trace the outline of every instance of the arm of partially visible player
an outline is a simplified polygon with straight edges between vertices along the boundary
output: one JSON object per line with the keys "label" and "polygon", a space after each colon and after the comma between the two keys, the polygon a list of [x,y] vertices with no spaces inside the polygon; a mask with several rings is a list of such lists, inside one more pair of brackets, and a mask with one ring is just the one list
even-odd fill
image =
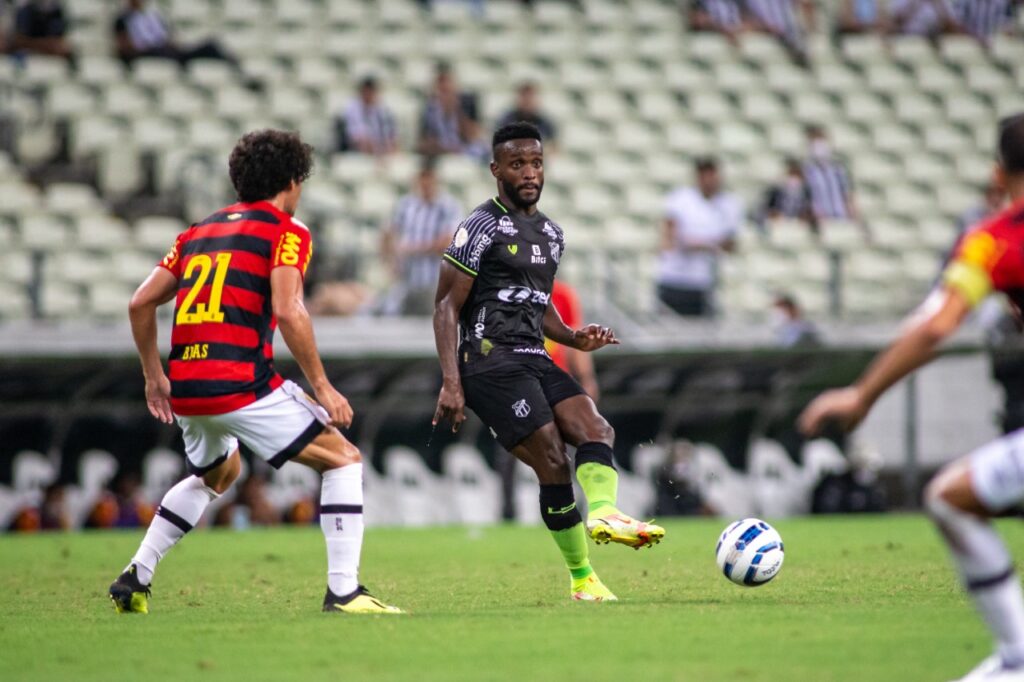
{"label": "arm of partially visible player", "polygon": [[154,417],[165,423],[173,423],[173,414],[170,407],[170,383],[164,371],[157,343],[158,330],[156,316],[156,311],[158,307],[174,298],[178,285],[178,279],[165,267],[157,267],[138,288],[133,295],[129,304],[129,317],[133,337],[142,365],[145,381],[145,392],[148,409]]}
{"label": "arm of partially visible player", "polygon": [[818,435],[827,422],[836,422],[844,430],[851,430],[859,424],[880,396],[897,382],[932,359],[938,346],[957,330],[977,302],[973,296],[958,286],[948,284],[934,295],[911,320],[899,337],[875,359],[858,381],[849,387],[827,391],[811,402],[799,417],[798,426],[806,436]]}
{"label": "arm of partially visible player", "polygon": [[433,318],[435,342],[443,377],[443,381],[432,422],[434,426],[446,419],[451,420],[453,433],[466,418],[464,413],[465,403],[458,364],[458,334],[459,316],[473,286],[474,278],[444,259],[441,264]]}
{"label": "arm of partially visible player", "polygon": [[543,328],[544,336],[558,343],[581,351],[590,352],[608,345],[618,345],[619,341],[615,336],[614,331],[608,327],[595,324],[587,325],[578,330],[574,330],[566,325],[558,311],[553,304],[549,303],[546,310],[543,322]]}
{"label": "arm of partially visible player", "polygon": [[346,398],[331,385],[326,375],[316,344],[311,319],[304,304],[302,272],[297,268],[285,266],[273,268],[270,274],[272,307],[284,340],[314,392],[317,401],[327,410],[332,425],[348,427],[352,424],[353,411]]}

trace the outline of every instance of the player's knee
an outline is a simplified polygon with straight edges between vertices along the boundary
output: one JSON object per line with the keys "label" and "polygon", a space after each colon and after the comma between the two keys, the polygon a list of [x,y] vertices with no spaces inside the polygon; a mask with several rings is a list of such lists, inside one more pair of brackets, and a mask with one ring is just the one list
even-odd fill
{"label": "player's knee", "polygon": [[330,459],[327,463],[325,470],[339,468],[362,462],[361,453],[357,447],[348,441],[346,439],[336,450],[332,451]]}
{"label": "player's knee", "polygon": [[549,484],[559,483],[571,480],[571,472],[570,463],[564,449],[551,448],[546,451],[540,461],[537,473],[539,479],[542,483]]}
{"label": "player's knee", "polygon": [[598,416],[595,418],[587,418],[580,426],[578,430],[579,437],[578,443],[603,443],[609,446],[613,446],[615,437],[614,428],[602,417]]}

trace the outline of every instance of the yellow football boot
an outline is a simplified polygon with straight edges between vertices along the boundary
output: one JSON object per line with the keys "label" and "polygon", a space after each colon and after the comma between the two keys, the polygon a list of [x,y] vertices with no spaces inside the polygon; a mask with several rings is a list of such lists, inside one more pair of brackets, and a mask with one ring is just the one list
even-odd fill
{"label": "yellow football boot", "polygon": [[642,522],[620,512],[615,512],[606,516],[589,519],[585,524],[589,535],[597,544],[605,544],[612,542],[623,544],[638,549],[642,547],[651,547],[661,541],[665,534],[664,528],[655,524]]}

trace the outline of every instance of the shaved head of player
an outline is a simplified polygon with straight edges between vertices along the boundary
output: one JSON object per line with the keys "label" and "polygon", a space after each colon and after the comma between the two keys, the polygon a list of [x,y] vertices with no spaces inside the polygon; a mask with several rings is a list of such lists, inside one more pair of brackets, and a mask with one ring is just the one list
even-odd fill
{"label": "shaved head of player", "polygon": [[[931,359],[940,344],[957,330],[975,306],[993,292],[1003,293],[1019,318],[1024,299],[1024,114],[1000,121],[995,179],[1009,195],[1012,205],[963,235],[942,278],[942,283],[914,313],[895,342],[876,359],[857,382],[849,387],[828,391],[812,401],[800,417],[799,424],[807,436],[815,436],[830,422],[848,430],[859,424],[880,396],[898,381]],[[1024,598],[1010,553],[988,519],[1017,510],[1024,500],[1024,428],[1009,433],[944,467],[926,487],[925,507],[945,540],[962,582],[996,642],[996,651],[962,680],[1004,682],[1024,680]]]}
{"label": "shaved head of player", "polygon": [[544,184],[544,170],[543,147],[539,130],[530,123],[515,123],[500,129],[495,134],[493,141],[493,160],[490,165],[492,175],[497,179],[499,196],[508,205],[513,206],[531,215],[535,212]]}

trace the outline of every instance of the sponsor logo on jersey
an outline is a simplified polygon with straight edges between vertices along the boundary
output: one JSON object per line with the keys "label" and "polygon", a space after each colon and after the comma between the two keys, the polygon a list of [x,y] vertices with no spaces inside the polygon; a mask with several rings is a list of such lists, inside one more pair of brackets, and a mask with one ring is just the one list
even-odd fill
{"label": "sponsor logo on jersey", "polygon": [[555,263],[560,263],[561,247],[558,242],[549,242],[551,256]]}
{"label": "sponsor logo on jersey", "polygon": [[465,245],[468,241],[469,237],[468,232],[465,227],[459,227],[455,234],[453,242],[455,247],[459,248]]}
{"label": "sponsor logo on jersey", "polygon": [[550,222],[546,221],[543,228],[543,233],[553,240],[558,240],[558,230]]}
{"label": "sponsor logo on jersey", "polygon": [[527,354],[543,356],[547,356],[548,354],[544,348],[530,347],[519,347],[513,349],[513,353],[523,354]]}
{"label": "sponsor logo on jersey", "polygon": [[543,256],[540,245],[535,244],[532,245],[532,249],[531,264],[546,264],[547,258]]}
{"label": "sponsor logo on jersey", "polygon": [[301,238],[296,234],[290,231],[283,234],[279,243],[278,259],[278,264],[297,266],[299,261],[299,252],[301,245]]}
{"label": "sponsor logo on jersey", "polygon": [[194,343],[185,347],[182,353],[182,360],[187,361],[201,359],[206,359],[208,356],[209,344],[205,343]]}
{"label": "sponsor logo on jersey", "polygon": [[488,236],[484,234],[480,234],[477,238],[469,258],[470,262],[478,265],[483,252],[491,245],[492,239]]}
{"label": "sponsor logo on jersey", "polygon": [[525,418],[530,414],[531,408],[525,399],[520,399],[512,405],[513,412],[517,418]]}
{"label": "sponsor logo on jersey", "polygon": [[498,220],[497,230],[507,235],[512,236],[516,235],[518,231],[515,227],[511,217],[504,215]]}
{"label": "sponsor logo on jersey", "polygon": [[235,212],[237,213],[231,213],[226,216],[228,220],[233,221],[238,219],[243,215],[240,213]]}
{"label": "sponsor logo on jersey", "polygon": [[483,339],[485,330],[486,312],[486,307],[481,307],[477,315],[477,319],[474,328],[474,336],[478,339]]}
{"label": "sponsor logo on jersey", "polygon": [[528,287],[520,286],[513,286],[501,290],[498,294],[499,300],[508,303],[515,303],[519,304],[528,303],[534,303],[540,305],[547,306],[550,300],[550,293],[543,292],[534,290]]}
{"label": "sponsor logo on jersey", "polygon": [[518,250],[518,245],[516,244],[510,244],[506,246],[508,250],[513,256],[517,254]]}

